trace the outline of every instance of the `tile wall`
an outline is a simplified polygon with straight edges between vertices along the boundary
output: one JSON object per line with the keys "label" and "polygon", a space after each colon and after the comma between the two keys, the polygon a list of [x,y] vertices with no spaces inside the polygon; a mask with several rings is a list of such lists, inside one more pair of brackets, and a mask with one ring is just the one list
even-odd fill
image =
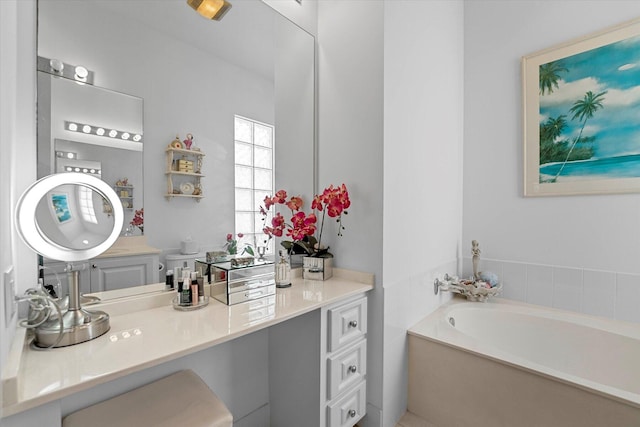
{"label": "tile wall", "polygon": [[[496,273],[501,278],[504,288],[502,297],[528,303],[567,310],[597,316],[640,323],[640,275],[549,265],[533,264],[487,259],[482,259],[480,269]],[[463,277],[471,276],[472,268],[471,258],[463,258]]]}

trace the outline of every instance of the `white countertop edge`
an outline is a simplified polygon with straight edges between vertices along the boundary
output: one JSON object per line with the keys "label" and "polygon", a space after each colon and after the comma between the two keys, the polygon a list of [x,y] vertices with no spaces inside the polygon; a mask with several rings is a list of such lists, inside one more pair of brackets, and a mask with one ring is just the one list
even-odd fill
{"label": "white countertop edge", "polygon": [[[23,392],[19,382],[19,372],[14,371],[15,377],[3,377],[3,386],[13,384],[17,390],[13,395],[3,397],[3,417],[9,416],[70,395],[125,376],[211,347],[263,329],[307,313],[327,305],[365,293],[372,289],[374,285],[343,279],[339,275],[335,275],[326,282],[296,279],[292,288],[278,289],[278,293],[285,293],[298,292],[302,286],[313,287],[329,283],[339,287],[342,283],[354,285],[360,285],[325,300],[309,302],[302,307],[288,310],[274,318],[268,319],[234,332],[227,334],[159,356],[150,356],[147,360],[73,384],[64,386],[42,395],[24,398],[20,402],[18,396]],[[238,306],[228,306],[212,298],[210,305],[202,310],[230,310]],[[162,306],[143,310],[145,316],[152,316],[154,312],[166,314],[168,309],[180,313],[164,303]],[[13,346],[23,351],[34,351],[29,349],[23,333],[22,344],[14,343]],[[118,320],[129,315],[124,314],[112,316],[112,324],[117,324]],[[360,273],[365,280],[367,280],[367,273]],[[182,313],[187,315],[202,311],[197,311]],[[64,349],[55,349],[59,351]]]}
{"label": "white countertop edge", "polygon": [[18,398],[18,383],[17,379],[19,372],[22,352],[23,352],[26,339],[26,329],[18,327],[14,336],[2,373],[2,392],[3,406],[16,403]]}

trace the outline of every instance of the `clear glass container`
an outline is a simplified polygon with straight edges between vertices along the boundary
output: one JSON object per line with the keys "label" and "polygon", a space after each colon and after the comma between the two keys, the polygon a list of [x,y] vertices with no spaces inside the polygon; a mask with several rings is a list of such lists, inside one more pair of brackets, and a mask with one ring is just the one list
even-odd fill
{"label": "clear glass container", "polygon": [[276,287],[281,288],[291,287],[291,268],[285,252],[281,250],[280,253],[280,259],[276,266]]}

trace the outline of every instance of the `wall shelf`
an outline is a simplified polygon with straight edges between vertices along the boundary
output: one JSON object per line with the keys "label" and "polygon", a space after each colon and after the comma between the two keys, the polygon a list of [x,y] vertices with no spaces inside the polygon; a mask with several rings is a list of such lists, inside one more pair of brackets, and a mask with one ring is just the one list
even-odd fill
{"label": "wall shelf", "polygon": [[[204,197],[202,191],[201,178],[205,176],[202,172],[202,162],[205,155],[202,151],[176,148],[170,147],[166,149],[166,170],[165,174],[167,178],[167,194],[164,196],[169,200],[175,197],[188,198],[194,199],[198,202]],[[185,191],[191,191],[194,193],[185,193]]]}
{"label": "wall shelf", "polygon": [[168,199],[169,199],[173,197],[184,198],[190,198],[201,199],[205,197],[201,195],[194,195],[176,194],[167,194],[164,196]]}
{"label": "wall shelf", "polygon": [[116,193],[120,199],[125,210],[133,210],[133,201],[134,187],[131,185],[114,185],[113,187]]}

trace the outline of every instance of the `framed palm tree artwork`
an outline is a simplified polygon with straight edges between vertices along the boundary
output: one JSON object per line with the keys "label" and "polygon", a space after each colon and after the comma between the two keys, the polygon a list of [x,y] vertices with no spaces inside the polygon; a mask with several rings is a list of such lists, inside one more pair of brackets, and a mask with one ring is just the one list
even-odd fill
{"label": "framed palm tree artwork", "polygon": [[640,192],[640,18],[607,30],[523,57],[522,62],[523,83],[524,141],[524,195],[531,196]]}

